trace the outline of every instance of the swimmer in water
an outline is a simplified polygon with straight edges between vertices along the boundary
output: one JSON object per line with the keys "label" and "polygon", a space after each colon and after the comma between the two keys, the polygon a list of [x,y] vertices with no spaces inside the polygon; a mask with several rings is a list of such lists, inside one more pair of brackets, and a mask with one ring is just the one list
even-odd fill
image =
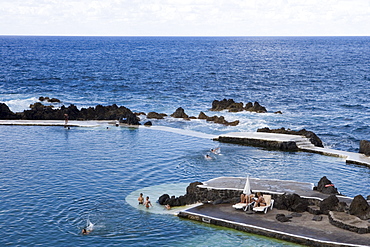
{"label": "swimmer in water", "polygon": [[210,149],[211,152],[215,154],[220,154],[220,147],[216,147],[218,148],[214,148]]}
{"label": "swimmer in water", "polygon": [[85,228],[82,229],[82,234],[85,235],[89,234],[91,231],[92,230],[88,230]]}
{"label": "swimmer in water", "polygon": [[206,154],[205,157],[205,159],[210,160],[212,160],[212,157],[210,155]]}
{"label": "swimmer in water", "polygon": [[94,227],[94,224],[90,222],[89,218],[87,221],[87,227],[82,229],[82,232],[80,232],[84,235],[86,235],[90,233],[90,231],[91,233]]}

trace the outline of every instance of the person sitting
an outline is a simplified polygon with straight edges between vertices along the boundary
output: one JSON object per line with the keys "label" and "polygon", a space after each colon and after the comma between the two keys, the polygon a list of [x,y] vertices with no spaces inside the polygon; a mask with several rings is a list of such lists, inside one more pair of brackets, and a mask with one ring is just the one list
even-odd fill
{"label": "person sitting", "polygon": [[240,197],[241,197],[241,203],[246,203],[248,204],[254,201],[253,200],[254,195],[252,194],[247,195],[243,193],[242,193]]}
{"label": "person sitting", "polygon": [[257,199],[253,201],[255,201],[255,206],[257,207],[261,206],[265,206],[267,205],[264,198],[262,193],[261,192],[257,192]]}

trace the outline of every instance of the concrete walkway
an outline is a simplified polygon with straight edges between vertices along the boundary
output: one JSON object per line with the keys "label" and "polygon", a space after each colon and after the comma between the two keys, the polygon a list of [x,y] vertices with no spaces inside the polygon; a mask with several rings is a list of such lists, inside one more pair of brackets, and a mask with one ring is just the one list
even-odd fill
{"label": "concrete walkway", "polygon": [[282,134],[259,132],[233,132],[225,134],[219,136],[222,137],[227,137],[239,139],[245,139],[266,141],[277,142],[295,142],[299,150],[307,152],[312,152],[330,156],[340,157],[345,159],[347,163],[352,163],[364,165],[370,167],[370,157],[363,154],[343,151],[326,148],[317,147],[312,144],[309,139],[303,136],[295,135]]}
{"label": "concrete walkway", "polygon": [[[64,121],[65,120],[0,120],[0,125],[11,125],[30,126],[65,126]],[[83,121],[69,120],[67,126],[70,127],[96,127],[104,125],[112,124],[116,123],[114,121],[102,120]]]}

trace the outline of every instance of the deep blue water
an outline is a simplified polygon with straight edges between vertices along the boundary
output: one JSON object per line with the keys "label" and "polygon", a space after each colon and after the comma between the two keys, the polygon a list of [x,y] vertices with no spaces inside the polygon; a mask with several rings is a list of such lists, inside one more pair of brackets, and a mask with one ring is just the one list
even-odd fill
{"label": "deep blue water", "polygon": [[[323,141],[325,146],[341,150],[358,152],[360,139],[369,140],[370,104],[370,37],[227,37],[222,38],[178,37],[13,37],[1,36],[0,41],[0,101],[9,105],[13,111],[22,111],[41,96],[56,97],[66,105],[73,104],[81,107],[116,104],[125,106],[134,111],[155,111],[170,114],[181,106],[190,115],[198,115],[201,110],[208,115],[224,115],[227,121],[240,120],[240,126],[227,127],[198,120],[187,122],[171,119],[153,121],[155,125],[161,125],[213,134],[219,134],[234,131],[256,131],[259,127],[302,129],[313,130]],[[343,159],[306,153],[289,153],[249,147],[221,144],[222,155],[211,161],[204,160],[203,155],[218,144],[210,140],[143,128],[136,129],[118,128],[77,128],[0,126],[0,227],[1,245],[19,246],[50,245],[63,246],[78,245],[101,246],[109,245],[220,246],[283,246],[287,243],[179,219],[175,216],[152,214],[132,207],[124,200],[128,195],[142,188],[164,184],[204,181],[219,176],[244,176],[248,174],[254,177],[302,181],[316,183],[324,174],[346,195],[370,195],[370,168],[345,163]],[[215,112],[208,112],[213,99],[231,98],[240,102],[257,101],[271,112],[266,114]],[[96,226],[89,236],[81,236],[79,232],[89,218]],[[282,116],[271,113],[282,110]]]}

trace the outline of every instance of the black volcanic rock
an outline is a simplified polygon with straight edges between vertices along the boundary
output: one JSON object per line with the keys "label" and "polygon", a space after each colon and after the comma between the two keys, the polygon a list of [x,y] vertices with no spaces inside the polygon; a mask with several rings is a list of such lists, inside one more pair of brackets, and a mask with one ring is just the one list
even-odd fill
{"label": "black volcanic rock", "polygon": [[226,121],[224,117],[222,116],[219,117],[217,116],[210,117],[205,114],[204,112],[200,112],[198,119],[205,119],[206,121],[210,121],[215,123],[222,124],[228,126],[235,126],[239,124],[239,120],[234,120],[236,121],[230,122]]}
{"label": "black volcanic rock", "polygon": [[370,219],[370,206],[362,195],[359,195],[355,196],[349,208],[349,213],[358,217],[361,219],[365,220]]}
{"label": "black volcanic rock", "polygon": [[337,210],[337,209],[339,205],[339,201],[337,197],[333,194],[326,198],[322,201],[320,203],[320,211],[324,214],[328,214],[329,212],[330,211]]}
{"label": "black volcanic rock", "polygon": [[188,119],[189,117],[185,112],[183,108],[182,107],[178,107],[180,108],[177,108],[175,112],[173,114],[169,115],[174,118],[181,118]]}
{"label": "black volcanic rock", "polygon": [[212,106],[211,111],[218,111],[227,110],[230,112],[239,112],[244,110],[254,112],[260,113],[264,113],[267,112],[266,108],[262,106],[257,102],[256,101],[253,105],[250,101],[244,107],[242,102],[237,103],[232,99],[224,99],[220,101],[216,100],[212,101]]}
{"label": "black volcanic rock", "polygon": [[15,113],[13,113],[5,103],[0,103],[0,119],[16,119],[17,117]]}
{"label": "black volcanic rock", "polygon": [[282,195],[278,195],[273,199],[275,200],[274,207],[281,210],[286,210],[294,212],[302,212],[306,211],[309,204],[307,199],[303,198],[302,198],[297,194],[286,194],[286,193]]}
{"label": "black volcanic rock", "polygon": [[139,118],[129,109],[123,106],[119,107],[115,104],[108,106],[97,105],[96,107],[83,108],[80,110],[74,105],[72,104],[68,107],[63,106],[59,109],[53,109],[53,106],[46,106],[39,102],[30,105],[30,110],[24,110],[23,112],[14,114],[9,109],[5,104],[0,104],[0,119],[11,119],[34,120],[64,120],[64,114],[68,114],[70,120],[115,120],[119,119],[121,123],[124,123],[132,125],[139,125]]}
{"label": "black volcanic rock", "polygon": [[366,156],[370,156],[370,142],[365,140],[361,140],[360,142],[360,146],[359,153],[362,153],[366,155]]}
{"label": "black volcanic rock", "polygon": [[154,112],[150,112],[147,114],[147,118],[150,119],[163,119],[166,114],[162,114]]}
{"label": "black volcanic rock", "polygon": [[337,190],[329,179],[325,176],[323,177],[322,177],[318,183],[318,187],[317,185],[316,190],[325,194],[339,194]]}

